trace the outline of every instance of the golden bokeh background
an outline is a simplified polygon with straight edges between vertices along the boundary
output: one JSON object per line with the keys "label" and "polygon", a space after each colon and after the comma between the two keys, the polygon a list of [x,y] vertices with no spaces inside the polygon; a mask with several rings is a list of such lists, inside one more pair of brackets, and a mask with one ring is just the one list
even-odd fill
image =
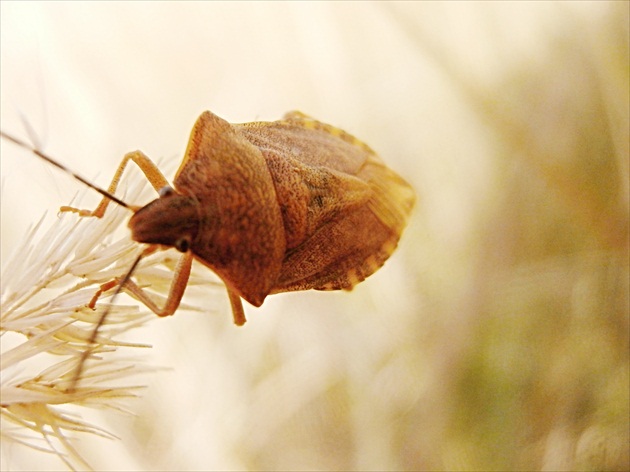
{"label": "golden bokeh background", "polygon": [[[154,345],[145,362],[167,368],[138,378],[147,387],[140,400],[128,403],[132,416],[106,410],[95,421],[122,439],[117,441],[82,436],[76,447],[96,470],[627,470],[629,466],[629,298],[628,293],[629,21],[628,2],[353,2],[349,3],[255,2],[1,2],[1,129],[23,136],[27,120],[45,151],[105,187],[124,153],[139,148],[174,171],[196,117],[206,108],[231,122],[274,120],[293,108],[340,127],[365,141],[416,188],[419,201],[397,252],[380,271],[349,293],[296,293],[271,296],[259,310],[246,305],[247,326],[234,328],[223,290],[192,290],[186,300],[207,307],[207,313],[181,311],[169,319],[156,319],[129,337]],[[46,210],[50,220],[82,187],[24,152],[2,142],[2,260]],[[50,470],[64,467],[57,458],[3,443],[2,470]],[[99,199],[87,193],[87,205]]]}

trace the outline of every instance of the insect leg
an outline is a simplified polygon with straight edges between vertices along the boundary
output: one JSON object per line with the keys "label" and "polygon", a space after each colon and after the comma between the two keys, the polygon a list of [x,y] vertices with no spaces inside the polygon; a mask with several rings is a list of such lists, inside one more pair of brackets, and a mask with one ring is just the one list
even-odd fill
{"label": "insect leg", "polygon": [[145,305],[153,312],[160,317],[169,316],[173,314],[179,306],[185,290],[190,275],[193,256],[192,252],[186,252],[181,257],[177,265],[166,302],[161,309],[144,290],[131,280],[127,280],[124,285],[123,289],[128,292]]}
{"label": "insect leg", "polygon": [[114,279],[110,281],[101,285],[99,289],[92,298],[88,304],[88,307],[94,310],[96,306],[96,303],[102,294],[118,285],[119,285],[120,281],[118,279]]}
{"label": "insect leg", "polygon": [[[125,155],[114,176],[108,188],[109,193],[114,194],[120,181],[123,172],[130,160],[136,164],[144,174],[153,187],[157,190],[169,185],[169,183],[158,168],[145,154],[140,151],[134,151]],[[67,206],[62,206],[59,211],[66,212],[72,212],[77,213],[81,216],[93,216],[101,218],[110,202],[110,198],[104,197],[94,211],[79,209]]]}
{"label": "insect leg", "polygon": [[238,326],[244,325],[246,321],[243,308],[241,299],[238,295],[228,288],[227,287],[228,294],[230,301],[233,314],[234,323]]}
{"label": "insect leg", "polygon": [[[163,307],[161,309],[150,296],[145,291],[129,278],[124,283],[123,290],[127,291],[138,300],[148,307],[152,312],[161,317],[173,315],[179,306],[185,290],[190,275],[193,256],[191,252],[187,252],[182,255],[176,268],[167,299]],[[246,321],[241,299],[237,294],[228,288],[227,290],[233,314],[234,323],[238,326],[244,325]],[[117,278],[111,281],[102,285],[90,302],[89,306],[93,308],[100,295],[121,282]],[[142,254],[143,257],[157,250],[157,246],[149,246]]]}

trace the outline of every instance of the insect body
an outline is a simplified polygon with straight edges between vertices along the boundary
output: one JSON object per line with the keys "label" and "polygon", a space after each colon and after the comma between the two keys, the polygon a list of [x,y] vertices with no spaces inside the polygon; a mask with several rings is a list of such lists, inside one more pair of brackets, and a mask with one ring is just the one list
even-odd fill
{"label": "insect body", "polygon": [[[212,269],[225,283],[230,298],[235,324],[242,325],[245,321],[241,298],[258,307],[269,294],[306,289],[327,290],[350,289],[378,269],[392,253],[406,224],[415,199],[414,192],[407,182],[387,167],[367,145],[341,130],[315,120],[299,112],[290,112],[280,121],[231,124],[209,112],[203,112],[194,126],[184,157],[171,187],[157,167],[140,151],[127,154],[120,165],[109,188],[113,194],[129,160],[137,164],[161,196],[142,208],[135,208],[129,224],[134,241],[148,244],[145,254],[173,246],[182,253],[165,306],[161,308],[127,276],[122,284],[159,316],[173,315],[183,297],[193,258]],[[64,211],[74,211],[84,216],[102,216],[111,199],[105,197],[94,212],[63,207]]]}

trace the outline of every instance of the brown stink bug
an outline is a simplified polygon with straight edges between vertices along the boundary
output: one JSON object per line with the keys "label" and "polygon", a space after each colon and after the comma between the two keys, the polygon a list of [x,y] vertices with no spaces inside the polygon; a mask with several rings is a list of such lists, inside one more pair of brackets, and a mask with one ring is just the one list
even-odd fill
{"label": "brown stink bug", "polygon": [[[100,293],[120,284],[159,316],[172,315],[178,308],[188,280],[193,258],[209,267],[223,280],[229,294],[235,323],[240,326],[246,322],[241,299],[259,307],[269,294],[309,289],[324,290],[349,289],[376,271],[393,252],[404,228],[415,200],[414,192],[407,182],[389,168],[368,146],[342,130],[320,122],[298,112],[290,112],[280,121],[231,124],[206,110],[198,119],[193,128],[183,161],[171,186],[153,162],[140,151],[127,154],[119,166],[107,192],[97,189],[105,196],[94,212],[62,206],[62,211],[72,211],[84,216],[102,217],[110,201],[130,207],[113,196],[125,167],[131,161],[139,166],[160,197],[142,208],[132,208],[134,213],[129,222],[133,240],[148,245],[143,254],[172,247],[182,252],[165,305],[161,308],[128,276],[104,285],[94,297],[94,304]],[[59,167],[64,167],[39,152],[34,152]],[[20,141],[3,133],[4,137],[22,145]]]}

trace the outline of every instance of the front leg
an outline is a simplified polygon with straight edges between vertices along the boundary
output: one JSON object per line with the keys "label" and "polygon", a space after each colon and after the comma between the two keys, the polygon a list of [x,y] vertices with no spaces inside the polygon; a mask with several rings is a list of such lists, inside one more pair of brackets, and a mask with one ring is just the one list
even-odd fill
{"label": "front leg", "polygon": [[[164,187],[169,185],[166,179],[156,165],[144,154],[140,151],[134,151],[125,155],[118,168],[108,189],[108,192],[113,195],[115,192],[119,183],[123,172],[130,160],[136,164],[140,169],[156,191],[158,191]],[[103,216],[105,211],[111,200],[105,196],[95,210],[91,211],[67,206],[62,206],[59,211],[66,212],[72,212],[77,213],[81,216],[92,216],[100,218]]]}
{"label": "front leg", "polygon": [[[166,302],[161,309],[150,296],[140,287],[130,279],[125,282],[123,289],[141,302],[157,315],[161,317],[172,315],[176,311],[180,304],[190,275],[193,256],[192,252],[188,251],[182,255],[177,265]],[[238,326],[244,325],[246,321],[241,299],[234,291],[227,287],[228,294],[232,310],[234,323]],[[113,288],[122,281],[119,279],[115,279],[102,285],[87,305],[94,310],[97,301],[103,293]],[[144,251],[143,257],[157,250],[157,246],[150,246]]]}
{"label": "front leg", "polygon": [[173,315],[179,306],[187,285],[191,270],[193,255],[190,251],[183,254],[177,264],[169,292],[164,306],[161,309],[150,296],[140,287],[135,282],[128,280],[124,285],[123,289],[131,294],[149,308],[152,312],[161,317]]}

